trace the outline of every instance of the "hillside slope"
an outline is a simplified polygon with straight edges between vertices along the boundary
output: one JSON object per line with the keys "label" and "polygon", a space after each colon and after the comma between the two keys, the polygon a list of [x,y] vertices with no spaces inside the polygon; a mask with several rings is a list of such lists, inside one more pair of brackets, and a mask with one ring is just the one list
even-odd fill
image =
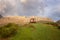
{"label": "hillside slope", "polygon": [[34,23],[36,24],[31,24],[25,25],[19,28],[18,32],[16,36],[10,39],[11,40],[60,40],[60,30],[55,27],[51,25],[44,24],[38,23]]}

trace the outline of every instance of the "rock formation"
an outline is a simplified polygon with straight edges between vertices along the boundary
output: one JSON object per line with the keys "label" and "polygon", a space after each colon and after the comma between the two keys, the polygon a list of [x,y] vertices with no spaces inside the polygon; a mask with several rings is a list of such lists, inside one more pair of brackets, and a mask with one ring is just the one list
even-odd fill
{"label": "rock formation", "polygon": [[[34,17],[31,16],[31,17],[19,16],[8,16],[6,17],[5,17],[1,19],[0,20],[0,24],[4,24],[11,23],[21,24],[25,24],[28,23],[26,24],[30,23],[30,19]],[[54,21],[48,18],[39,17],[35,16],[34,18],[36,19],[33,19],[37,22],[42,21],[47,21],[51,22]]]}

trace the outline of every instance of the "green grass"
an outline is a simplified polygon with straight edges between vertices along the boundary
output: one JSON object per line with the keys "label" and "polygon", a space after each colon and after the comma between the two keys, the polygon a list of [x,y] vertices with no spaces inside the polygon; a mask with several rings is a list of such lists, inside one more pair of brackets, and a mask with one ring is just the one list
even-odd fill
{"label": "green grass", "polygon": [[55,27],[54,27],[50,25],[43,24],[39,23],[35,23],[35,24],[24,25],[23,27],[19,27],[18,32],[16,35],[16,36],[13,37],[9,40],[60,40],[60,30]]}

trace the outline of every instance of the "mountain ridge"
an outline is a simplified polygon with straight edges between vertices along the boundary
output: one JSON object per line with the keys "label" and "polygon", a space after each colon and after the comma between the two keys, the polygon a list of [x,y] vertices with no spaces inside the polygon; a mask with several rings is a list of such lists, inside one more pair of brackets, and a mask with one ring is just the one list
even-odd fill
{"label": "mountain ridge", "polygon": [[23,24],[29,23],[31,18],[35,18],[36,22],[43,21],[53,22],[53,20],[49,18],[45,17],[41,17],[33,16],[28,17],[24,16],[6,16],[8,17],[4,17],[0,19],[0,24],[5,24],[10,23]]}

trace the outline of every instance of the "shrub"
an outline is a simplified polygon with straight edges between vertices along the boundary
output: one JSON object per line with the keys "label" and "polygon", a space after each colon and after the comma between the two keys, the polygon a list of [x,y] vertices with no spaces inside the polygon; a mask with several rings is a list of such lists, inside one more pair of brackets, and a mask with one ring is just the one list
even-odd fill
{"label": "shrub", "polygon": [[60,26],[58,26],[58,29],[60,29]]}
{"label": "shrub", "polygon": [[18,25],[16,24],[10,23],[1,27],[0,28],[0,37],[3,38],[11,37],[15,35],[16,35],[18,27]]}
{"label": "shrub", "polygon": [[54,22],[49,22],[45,23],[47,24],[55,26],[58,26],[58,24]]}

